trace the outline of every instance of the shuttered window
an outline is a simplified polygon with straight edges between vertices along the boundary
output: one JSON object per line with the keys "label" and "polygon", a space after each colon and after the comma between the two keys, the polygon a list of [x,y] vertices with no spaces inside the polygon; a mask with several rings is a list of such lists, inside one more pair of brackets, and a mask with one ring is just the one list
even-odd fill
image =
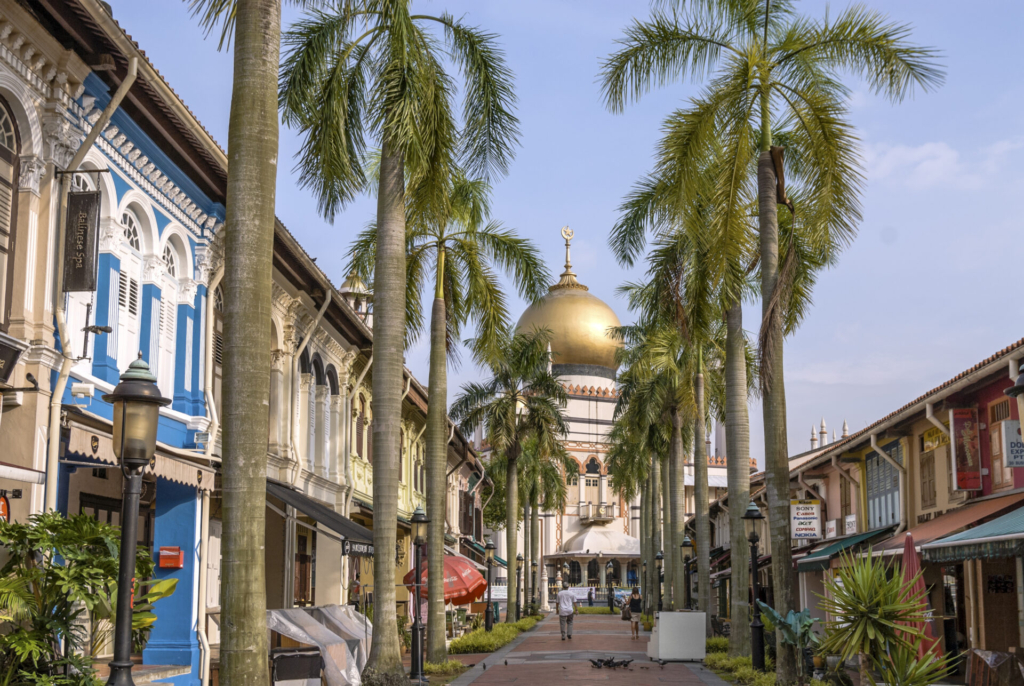
{"label": "shuttered window", "polygon": [[17,220],[17,196],[19,165],[20,142],[17,127],[12,113],[6,102],[0,97],[0,331],[7,332],[9,327],[11,309],[13,281],[13,257],[15,246],[15,232]]}
{"label": "shuttered window", "polygon": [[921,509],[936,507],[936,486],[935,463],[934,451],[929,451],[921,456]]}
{"label": "shuttered window", "polygon": [[358,457],[363,458],[364,456],[364,447],[363,449],[365,410],[365,402],[363,398],[360,398],[359,403],[359,410],[358,415],[355,420],[356,424],[356,429],[355,433],[356,439],[356,452]]}

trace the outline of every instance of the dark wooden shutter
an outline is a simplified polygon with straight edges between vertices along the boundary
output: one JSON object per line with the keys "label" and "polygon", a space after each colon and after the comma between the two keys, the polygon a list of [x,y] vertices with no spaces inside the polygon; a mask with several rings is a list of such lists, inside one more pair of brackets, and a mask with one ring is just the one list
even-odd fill
{"label": "dark wooden shutter", "polygon": [[365,410],[365,401],[360,397],[358,415],[356,419],[356,453],[361,459],[364,455],[363,445]]}

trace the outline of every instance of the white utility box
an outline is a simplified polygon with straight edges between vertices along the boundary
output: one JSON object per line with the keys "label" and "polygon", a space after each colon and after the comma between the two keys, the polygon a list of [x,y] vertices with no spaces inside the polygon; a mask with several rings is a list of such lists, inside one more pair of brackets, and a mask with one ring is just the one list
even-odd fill
{"label": "white utility box", "polygon": [[672,661],[702,661],[706,655],[706,613],[693,611],[664,611],[655,613],[655,623],[646,653],[651,660]]}

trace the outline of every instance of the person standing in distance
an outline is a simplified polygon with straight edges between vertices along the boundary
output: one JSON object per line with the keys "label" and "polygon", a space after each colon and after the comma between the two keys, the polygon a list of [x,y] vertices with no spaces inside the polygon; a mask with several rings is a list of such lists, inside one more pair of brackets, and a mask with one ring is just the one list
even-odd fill
{"label": "person standing in distance", "polygon": [[628,611],[631,625],[632,639],[639,640],[639,627],[642,611],[642,599],[638,588],[634,586],[632,593],[627,601],[628,605]]}
{"label": "person standing in distance", "polygon": [[557,610],[559,617],[561,636],[563,642],[567,637],[571,641],[574,616],[577,611],[577,601],[574,594],[569,589],[569,585],[567,581],[563,581],[562,589],[557,595]]}

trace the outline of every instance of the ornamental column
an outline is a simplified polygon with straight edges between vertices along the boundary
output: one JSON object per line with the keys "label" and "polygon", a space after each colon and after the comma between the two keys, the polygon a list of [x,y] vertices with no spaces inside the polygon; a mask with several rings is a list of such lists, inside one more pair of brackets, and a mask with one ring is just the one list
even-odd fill
{"label": "ornamental column", "polygon": [[321,476],[325,474],[326,466],[327,444],[329,440],[329,431],[328,426],[329,416],[328,412],[329,408],[330,387],[326,385],[317,385],[315,389],[315,397],[313,407],[315,421],[312,430],[314,445],[310,453],[312,465],[310,467],[310,471]]}
{"label": "ornamental column", "polygon": [[302,464],[301,460],[306,460],[308,465],[310,453],[309,428],[312,417],[310,412],[311,396],[313,395],[314,381],[312,374],[300,374],[299,391],[299,396],[297,404],[297,416],[295,420],[298,424],[298,430],[299,445],[296,446],[298,453],[295,457],[296,462]]}
{"label": "ornamental column", "polygon": [[343,395],[338,394],[330,396],[329,407],[329,419],[328,423],[329,439],[327,446],[327,478],[333,482],[338,483],[339,456],[341,443],[341,430],[344,424],[342,420],[343,404]]}
{"label": "ornamental column", "polygon": [[599,480],[599,502],[600,506],[604,507],[607,503],[607,474],[601,474]]}

